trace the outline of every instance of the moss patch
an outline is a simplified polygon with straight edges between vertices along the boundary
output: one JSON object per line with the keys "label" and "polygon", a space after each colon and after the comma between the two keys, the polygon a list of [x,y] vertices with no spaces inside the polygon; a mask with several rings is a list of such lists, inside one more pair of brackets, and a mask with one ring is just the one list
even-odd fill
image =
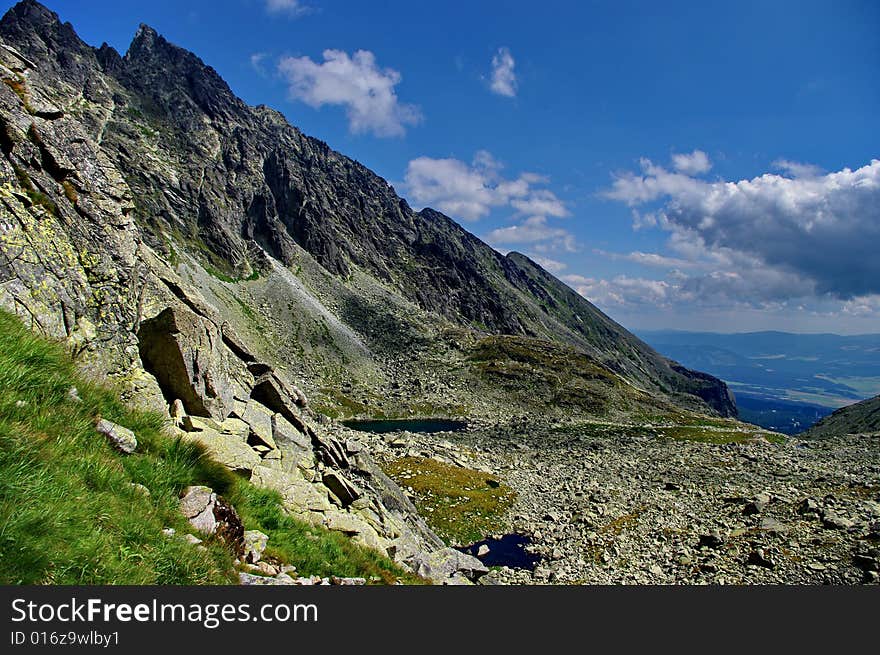
{"label": "moss patch", "polygon": [[673,427],[663,427],[655,428],[661,437],[677,440],[693,441],[716,444],[739,443],[745,443],[761,439],[778,444],[785,443],[786,439],[783,435],[758,430],[752,431],[744,431],[735,429],[727,430],[720,430],[712,426],[675,426]]}
{"label": "moss patch", "polygon": [[7,78],[2,80],[20,99],[26,111],[31,114],[35,114],[35,111],[31,104],[25,84],[21,79]]}
{"label": "moss patch", "polygon": [[480,540],[492,533],[503,529],[505,514],[512,504],[516,496],[514,491],[494,476],[479,471],[447,464],[434,459],[419,457],[403,457],[386,464],[383,468],[388,475],[403,488],[411,490],[418,510],[435,532],[447,541],[458,544],[469,544]]}

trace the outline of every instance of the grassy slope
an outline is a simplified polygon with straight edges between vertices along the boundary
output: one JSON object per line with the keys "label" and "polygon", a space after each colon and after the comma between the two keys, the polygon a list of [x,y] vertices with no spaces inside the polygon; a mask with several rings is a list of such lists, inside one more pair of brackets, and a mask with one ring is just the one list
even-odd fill
{"label": "grassy slope", "polygon": [[808,430],[799,436],[807,438],[819,438],[851,434],[880,432],[880,395],[839,409],[821,420]]}
{"label": "grassy slope", "polygon": [[[204,551],[162,534],[163,527],[174,527],[179,534],[193,531],[178,511],[178,493],[189,484],[206,484],[225,496],[238,509],[247,529],[259,529],[270,535],[268,558],[294,565],[302,575],[375,576],[383,581],[418,582],[375,551],[359,547],[343,535],[305,525],[284,514],[277,493],[257,489],[207,457],[201,447],[166,436],[160,415],[125,408],[112,391],[78,378],[73,363],[60,346],[34,336],[11,315],[0,310],[0,584],[237,584],[232,555],[219,543],[208,540]],[[138,452],[127,457],[115,452],[93,428],[98,415],[134,430],[139,440]],[[70,401],[67,393],[75,385],[83,402]],[[131,483],[145,485],[151,494],[142,494]]]}

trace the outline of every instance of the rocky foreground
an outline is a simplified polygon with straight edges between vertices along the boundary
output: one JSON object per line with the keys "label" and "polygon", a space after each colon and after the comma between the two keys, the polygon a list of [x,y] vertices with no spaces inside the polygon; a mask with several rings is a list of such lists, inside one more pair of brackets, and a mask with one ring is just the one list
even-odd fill
{"label": "rocky foreground", "polygon": [[519,494],[510,515],[510,530],[533,538],[530,547],[543,558],[534,571],[499,568],[480,579],[483,583],[520,584],[834,584],[877,583],[880,566],[880,433],[807,441],[792,439],[780,445],[761,439],[737,443],[718,444],[662,438],[651,428],[593,424],[576,427],[485,428],[439,435],[395,434],[369,437],[378,457],[427,456],[495,473]]}

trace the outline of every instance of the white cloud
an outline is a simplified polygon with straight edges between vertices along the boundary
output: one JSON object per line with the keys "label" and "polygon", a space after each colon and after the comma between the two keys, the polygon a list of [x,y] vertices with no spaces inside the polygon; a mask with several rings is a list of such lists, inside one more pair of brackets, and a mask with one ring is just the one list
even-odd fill
{"label": "white cloud", "polygon": [[561,278],[582,295],[601,306],[653,311],[662,308],[668,309],[675,307],[682,311],[704,311],[708,309],[755,308],[771,309],[808,304],[814,290],[810,284],[795,276],[767,268],[741,270],[716,270],[696,275],[688,275],[679,270],[673,271],[663,279],[659,279],[619,275],[611,279],[597,279],[574,275],[566,275]]}
{"label": "white cloud", "polygon": [[871,294],[847,301],[843,306],[842,311],[845,314],[856,317],[880,317],[880,294]]}
{"label": "white cloud", "polygon": [[496,207],[512,207],[519,215],[537,214],[561,217],[569,214],[564,204],[551,190],[534,187],[548,182],[547,178],[531,173],[523,173],[514,178],[506,178],[501,175],[502,165],[488,151],[482,150],[476,153],[470,165],[458,159],[420,157],[409,162],[405,176],[406,192],[416,205],[433,207],[457,219],[472,221],[485,217]]}
{"label": "white cloud", "polygon": [[516,209],[524,214],[561,217],[567,217],[569,213],[562,201],[558,198],[550,190],[537,190],[525,198],[512,200],[511,205]]}
{"label": "white cloud", "polygon": [[595,253],[613,260],[623,260],[646,266],[671,269],[681,269],[692,268],[703,264],[687,259],[667,256],[656,253],[649,253],[638,251],[634,251],[626,254],[610,252],[598,249],[593,249]]}
{"label": "white cloud", "polygon": [[558,274],[568,268],[567,264],[544,256],[528,253],[527,256],[543,268],[553,274]]}
{"label": "white cloud", "polygon": [[818,177],[824,172],[820,167],[810,164],[806,164],[783,159],[772,162],[774,167],[787,173],[792,177],[798,178],[807,177]]}
{"label": "white cloud", "polygon": [[621,275],[610,280],[590,278],[579,275],[564,275],[561,279],[572,287],[577,292],[595,304],[604,307],[623,307],[629,305],[649,305],[653,307],[663,307],[669,304],[671,285],[665,281],[630,277]]}
{"label": "white cloud", "polygon": [[473,166],[478,169],[485,171],[491,174],[496,174],[503,168],[503,164],[496,159],[488,150],[480,150],[475,153],[473,160]]}
{"label": "white cloud", "polygon": [[258,72],[262,74],[265,72],[263,67],[263,63],[267,56],[267,53],[263,52],[258,52],[250,55],[249,59],[251,67]]}
{"label": "white cloud", "polygon": [[284,13],[294,17],[300,16],[311,11],[309,7],[305,6],[298,0],[266,0],[266,8],[269,13],[278,14]]}
{"label": "white cloud", "polygon": [[791,178],[769,173],[749,180],[706,182],[678,172],[671,172],[646,160],[641,161],[642,174],[625,173],[616,177],[606,196],[635,206],[662,199],[663,205],[654,212],[657,225],[673,234],[670,245],[699,257],[699,251],[735,258],[757,268],[772,269],[778,274],[798,278],[815,289],[817,295],[828,294],[843,300],[880,292],[880,258],[876,253],[876,244],[880,242],[880,159],[855,170],[848,169],[822,175],[811,172],[806,176]]}
{"label": "white cloud", "polygon": [[456,159],[436,159],[425,157],[420,157],[409,162],[405,176],[405,183],[409,194],[415,202],[423,206],[431,204],[439,210],[456,218],[467,220],[476,220],[485,216],[490,212],[492,207],[504,203],[505,199],[489,183],[484,171],[470,167],[465,163]]}
{"label": "white cloud", "polygon": [[577,246],[574,236],[563,228],[548,226],[546,216],[532,216],[517,224],[493,230],[485,237],[486,241],[495,247],[501,245],[516,245],[527,244],[537,251],[543,253],[555,251],[576,252]]}
{"label": "white cloud", "polygon": [[695,150],[691,153],[687,154],[672,154],[672,164],[676,171],[688,175],[698,175],[709,171],[712,165],[706,153],[700,150]]}
{"label": "white cloud", "polygon": [[279,71],[288,80],[290,97],[317,109],[325,105],[340,105],[346,108],[350,131],[354,133],[370,132],[379,137],[400,136],[404,134],[408,125],[415,125],[423,119],[418,106],[399,103],[394,87],[402,81],[399,72],[390,68],[379,69],[372,51],[358,50],[351,57],[344,51],[328,49],[323,52],[324,62],[318,64],[308,57],[284,57],[279,63]]}
{"label": "white cloud", "polygon": [[490,87],[493,93],[508,97],[515,97],[517,93],[517,88],[518,84],[515,72],[515,61],[509,49],[501,46],[493,57],[491,63],[492,67]]}

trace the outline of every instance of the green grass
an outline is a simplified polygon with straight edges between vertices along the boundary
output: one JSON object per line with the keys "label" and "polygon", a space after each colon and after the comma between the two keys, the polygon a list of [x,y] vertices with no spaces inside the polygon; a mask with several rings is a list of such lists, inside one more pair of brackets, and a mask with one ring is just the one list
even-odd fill
{"label": "green grass", "polygon": [[357,545],[343,534],[305,525],[284,513],[280,505],[280,498],[277,492],[255,488],[251,485],[240,485],[235,499],[243,520],[247,526],[254,526],[271,536],[265,557],[283,562],[292,562],[296,564],[299,572],[311,575],[373,578],[389,584],[399,581],[411,584],[424,584],[425,581],[413,575],[405,573],[388,559],[377,552]]}
{"label": "green grass", "polygon": [[671,439],[693,441],[716,444],[739,443],[747,443],[762,438],[772,443],[780,444],[785,443],[786,439],[783,435],[775,433],[762,431],[757,429],[752,431],[728,430],[713,429],[712,426],[705,427],[693,426],[677,426],[656,428],[660,436]]}
{"label": "green grass", "polygon": [[[180,534],[193,531],[177,509],[180,490],[192,484],[205,484],[224,496],[238,509],[247,529],[261,529],[270,536],[269,558],[296,566],[300,574],[374,577],[383,581],[419,582],[379,553],[356,545],[343,535],[307,525],[285,514],[277,494],[257,489],[205,455],[201,446],[165,435],[162,416],[125,407],[113,391],[80,379],[63,347],[32,335],[14,316],[0,310],[0,584],[237,584],[232,555],[220,541],[206,540],[206,551],[161,534],[164,527],[172,527]],[[134,430],[140,442],[136,453],[126,456],[117,453],[93,427],[98,415]],[[70,401],[67,394],[75,385],[83,402]],[[131,484],[143,484],[150,492],[148,497]]]}
{"label": "green grass", "polygon": [[479,541],[492,533],[503,529],[505,515],[515,499],[515,492],[490,474],[441,462],[430,458],[408,456],[399,458],[385,465],[382,469],[400,486],[410,488],[415,498],[415,505],[430,527],[439,535],[450,542],[465,545]]}

